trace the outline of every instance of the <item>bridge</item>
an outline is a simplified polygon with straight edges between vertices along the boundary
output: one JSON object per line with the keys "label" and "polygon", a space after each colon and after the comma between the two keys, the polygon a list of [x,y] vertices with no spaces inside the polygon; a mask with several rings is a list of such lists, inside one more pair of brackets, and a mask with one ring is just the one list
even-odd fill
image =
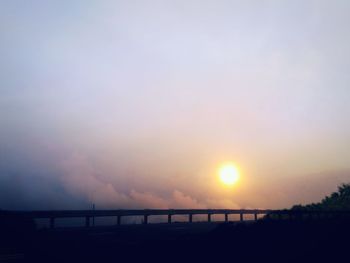
{"label": "bridge", "polygon": [[257,221],[260,214],[267,218],[284,219],[284,218],[295,219],[301,218],[307,216],[307,218],[322,218],[338,215],[346,215],[346,219],[350,217],[350,211],[311,211],[289,210],[273,210],[267,209],[263,210],[259,209],[137,209],[129,210],[120,209],[116,210],[57,210],[21,211],[12,211],[0,210],[0,216],[19,216],[34,219],[48,219],[50,223],[50,228],[55,228],[55,220],[59,218],[85,218],[85,227],[90,227],[92,220],[97,217],[117,217],[117,225],[121,225],[121,218],[131,216],[139,216],[143,217],[143,223],[148,224],[150,216],[167,216],[167,222],[172,224],[172,217],[176,215],[184,215],[188,216],[188,222],[192,224],[194,215],[206,215],[208,223],[212,221],[212,215],[224,215],[224,221],[229,223],[229,215],[239,215],[239,221],[244,222],[245,220],[244,216],[249,215],[254,215],[254,221]]}

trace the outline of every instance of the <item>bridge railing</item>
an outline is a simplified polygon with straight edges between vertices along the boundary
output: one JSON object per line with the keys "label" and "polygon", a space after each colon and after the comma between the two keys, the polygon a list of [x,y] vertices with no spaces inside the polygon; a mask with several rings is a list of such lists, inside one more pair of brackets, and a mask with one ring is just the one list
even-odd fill
{"label": "bridge railing", "polygon": [[263,215],[268,219],[280,220],[282,219],[315,218],[325,218],[340,215],[350,218],[350,211],[313,211],[291,210],[249,209],[132,209],[134,210],[121,209],[117,210],[65,210],[15,211],[8,211],[0,210],[0,216],[20,216],[33,219],[48,219],[50,223],[50,228],[55,228],[55,220],[59,218],[85,218],[85,226],[88,227],[91,225],[91,219],[98,217],[117,217],[117,224],[120,225],[122,217],[135,216],[143,216],[143,224],[148,224],[148,218],[151,216],[167,216],[167,222],[172,224],[172,217],[176,215],[188,215],[188,223],[193,223],[193,215],[207,215],[207,221],[212,222],[212,215],[224,215],[224,221],[229,223],[229,215],[239,215],[239,221],[243,222],[245,220],[244,215],[253,215],[256,222],[259,215]]}

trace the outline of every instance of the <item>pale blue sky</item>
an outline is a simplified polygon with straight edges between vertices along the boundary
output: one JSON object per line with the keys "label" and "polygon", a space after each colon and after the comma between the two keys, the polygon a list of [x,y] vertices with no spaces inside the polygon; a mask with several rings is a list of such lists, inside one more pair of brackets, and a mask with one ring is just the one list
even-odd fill
{"label": "pale blue sky", "polygon": [[[0,1],[0,155],[0,185],[8,192],[0,207],[32,207],[36,208],[82,206],[91,202],[107,207],[185,207],[192,206],[215,207],[285,207],[295,203],[315,201],[336,188],[337,183],[350,181],[350,107],[349,103],[350,57],[350,3],[346,1],[181,1],[141,1]],[[236,162],[242,168],[242,183],[233,189],[221,189],[215,182],[217,166],[228,160]]]}

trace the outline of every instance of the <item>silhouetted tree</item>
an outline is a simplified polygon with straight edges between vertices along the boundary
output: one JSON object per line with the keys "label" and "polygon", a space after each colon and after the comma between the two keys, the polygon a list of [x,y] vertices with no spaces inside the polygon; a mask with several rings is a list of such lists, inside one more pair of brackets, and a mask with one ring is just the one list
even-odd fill
{"label": "silhouetted tree", "polygon": [[338,187],[338,191],[333,193],[330,195],[325,197],[321,202],[309,204],[304,206],[299,204],[292,207],[292,210],[346,210],[350,210],[350,184],[342,184]]}

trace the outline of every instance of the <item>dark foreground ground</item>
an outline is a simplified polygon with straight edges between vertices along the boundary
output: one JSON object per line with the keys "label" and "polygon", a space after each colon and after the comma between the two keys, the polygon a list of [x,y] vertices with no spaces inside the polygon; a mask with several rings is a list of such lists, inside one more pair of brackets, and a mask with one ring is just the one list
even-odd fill
{"label": "dark foreground ground", "polygon": [[70,229],[45,230],[37,231],[30,228],[30,224],[13,228],[2,228],[0,235],[0,262],[194,262],[331,262],[350,262],[350,221],[342,219],[290,221],[275,221],[262,220],[255,223],[238,224],[230,223],[186,223],[138,225],[115,227],[98,227],[87,229],[80,228]]}

